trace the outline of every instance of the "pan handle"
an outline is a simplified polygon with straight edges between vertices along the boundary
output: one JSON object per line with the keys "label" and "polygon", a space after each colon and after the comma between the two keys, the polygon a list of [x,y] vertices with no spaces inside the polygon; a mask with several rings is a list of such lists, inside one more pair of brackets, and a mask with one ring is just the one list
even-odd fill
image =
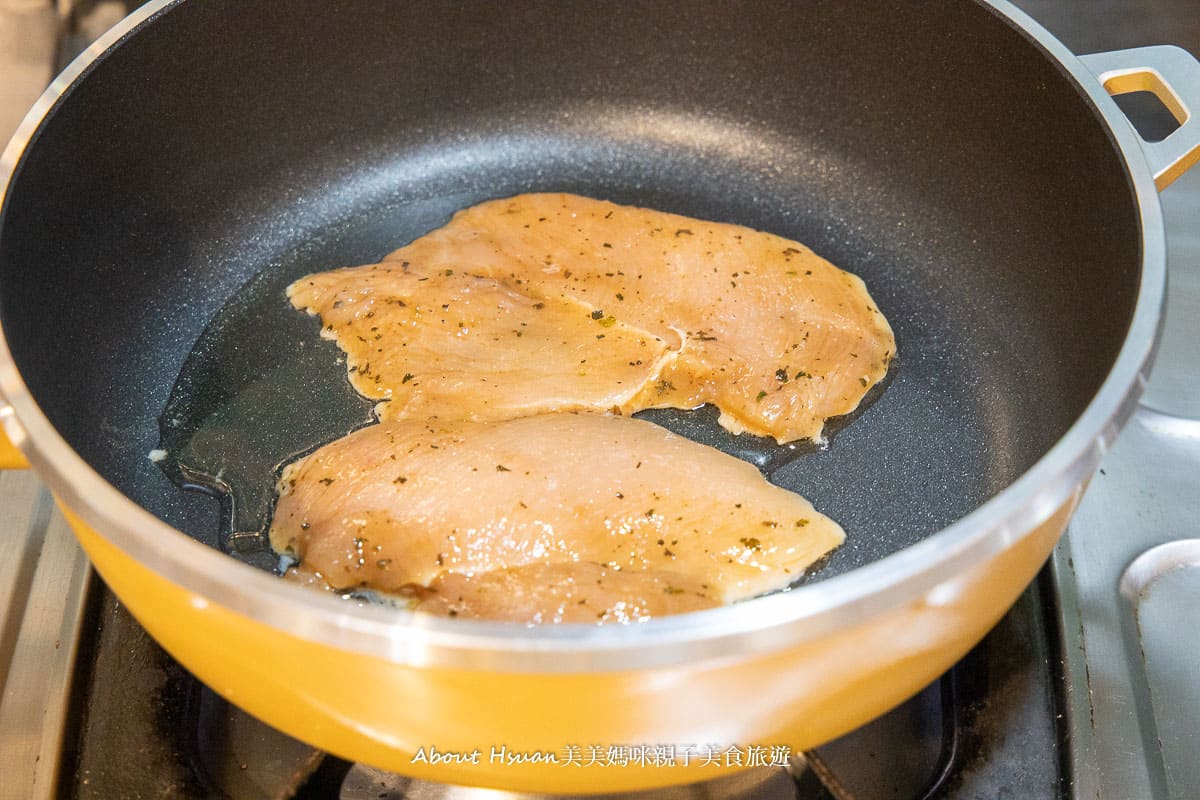
{"label": "pan handle", "polygon": [[1080,56],[1081,61],[1097,78],[1110,96],[1139,91],[1148,91],[1154,94],[1180,123],[1180,127],[1160,142],[1141,141],[1141,147],[1154,176],[1157,188],[1161,191],[1200,160],[1200,61],[1187,51],[1179,47],[1164,45],[1105,52]]}
{"label": "pan handle", "polygon": [[21,452],[11,442],[6,431],[16,429],[17,423],[14,417],[12,408],[0,400],[0,470],[26,468],[29,464]]}

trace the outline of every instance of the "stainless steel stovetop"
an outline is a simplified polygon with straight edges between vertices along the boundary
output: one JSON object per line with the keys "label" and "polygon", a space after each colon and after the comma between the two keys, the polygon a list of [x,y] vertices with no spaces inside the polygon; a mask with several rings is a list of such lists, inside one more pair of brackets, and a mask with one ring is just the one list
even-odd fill
{"label": "stainless steel stovetop", "polygon": [[[1058,617],[1058,649],[1034,650],[1034,660],[1060,651],[1062,663],[1047,666],[1062,690],[1036,683],[1026,693],[1047,694],[1064,767],[1057,781],[1040,781],[1046,797],[1180,800],[1200,796],[1200,639],[1195,634],[1200,618],[1200,169],[1195,169],[1161,194],[1167,229],[1170,289],[1163,343],[1141,406],[1103,463],[1045,573],[994,637],[1021,638],[1025,633],[1022,620],[1046,606]],[[82,674],[97,668],[77,661],[81,625],[88,616],[88,590],[96,580],[46,491],[31,473],[0,473],[0,748],[0,799],[60,796],[60,766],[78,731],[69,711]],[[69,50],[77,50],[123,12],[123,2],[0,0],[0,141],[4,141]],[[1172,42],[1200,54],[1200,9],[1194,0],[1017,0],[1077,53]],[[959,780],[960,796],[999,797],[1005,786],[969,777]],[[371,775],[358,773],[359,790],[385,796],[397,786],[371,783]],[[1035,743],[998,741],[998,758],[1009,759]],[[954,689],[951,675],[932,694]],[[119,669],[138,670],[140,664],[119,662]],[[1039,591],[1056,599],[1043,606]],[[198,713],[225,714],[219,706]]]}

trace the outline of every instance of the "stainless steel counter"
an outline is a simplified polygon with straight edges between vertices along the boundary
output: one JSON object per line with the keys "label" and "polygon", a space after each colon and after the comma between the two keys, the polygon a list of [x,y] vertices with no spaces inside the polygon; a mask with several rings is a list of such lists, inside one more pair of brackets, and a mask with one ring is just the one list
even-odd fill
{"label": "stainless steel counter", "polygon": [[6,143],[22,118],[53,76],[54,60],[59,21],[54,5],[47,0],[0,0],[0,143]]}
{"label": "stainless steel counter", "polygon": [[[1076,766],[1075,798],[1169,798],[1179,800],[1200,796],[1200,679],[1200,642],[1195,633],[1200,624],[1200,262],[1200,171],[1194,170],[1162,193],[1168,236],[1169,281],[1168,310],[1162,345],[1142,404],[1102,464],[1052,561],[1059,586],[1069,677],[1070,741]],[[1200,53],[1200,37],[1190,47]]]}
{"label": "stainless steel counter", "polygon": [[[1104,461],[1052,560],[1060,595],[1067,664],[1069,725],[1074,798],[1193,798],[1200,795],[1200,641],[1194,633],[1200,625],[1200,170],[1194,169],[1161,193],[1168,243],[1169,282],[1167,315],[1161,347],[1141,406]],[[1172,42],[1200,55],[1200,6],[1193,0],[1090,1],[1017,0],[1017,4],[1043,23],[1076,53]]]}
{"label": "stainless steel counter", "polygon": [[[0,800],[24,800],[54,796],[81,619],[92,574],[87,561],[45,487],[31,471],[0,472],[0,776]],[[0,0],[0,146],[7,142],[22,118],[54,75],[65,17],[73,6],[66,0]]]}

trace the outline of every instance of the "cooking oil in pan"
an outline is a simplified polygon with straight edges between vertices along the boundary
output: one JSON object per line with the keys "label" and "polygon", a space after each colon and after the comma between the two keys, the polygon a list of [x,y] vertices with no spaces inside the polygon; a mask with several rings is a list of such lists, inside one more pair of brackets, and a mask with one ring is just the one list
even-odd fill
{"label": "cooking oil in pan", "polygon": [[[206,328],[185,362],[160,419],[159,467],[180,487],[212,494],[222,501],[221,547],[234,556],[266,569],[282,571],[289,565],[272,553],[266,533],[276,498],[276,481],[282,467],[302,455],[374,421],[371,402],[357,394],[348,381],[344,358],[334,343],[319,336],[319,320],[292,307],[285,294],[286,286],[298,275],[295,269],[266,270],[238,291]],[[718,426],[716,408],[705,407],[692,411],[668,409],[649,410],[638,415],[680,434],[751,462],[766,474],[815,448],[811,445],[779,445],[767,438],[732,434]]]}
{"label": "cooking oil in pan", "polygon": [[215,494],[223,504],[221,545],[229,552],[264,568],[277,568],[265,535],[275,500],[275,481],[282,466],[295,458],[372,421],[371,402],[358,396],[347,382],[342,357],[334,344],[318,337],[319,321],[294,309],[285,297],[285,287],[294,277],[291,270],[267,270],[244,286],[210,323],[185,361],[160,420],[160,466],[177,486]]}
{"label": "cooking oil in pan", "polygon": [[[282,572],[289,564],[271,550],[267,533],[276,499],[276,481],[284,464],[374,421],[372,402],[358,395],[348,381],[344,357],[333,342],[320,337],[320,320],[295,309],[286,297],[287,284],[307,273],[363,261],[353,253],[296,255],[265,269],[237,291],[205,329],[185,361],[160,420],[159,466],[176,485],[216,496],[222,503],[220,542],[225,552],[262,568]],[[636,415],[751,463],[771,479],[798,459],[823,453],[823,447],[809,443],[779,445],[769,438],[732,434],[719,426],[717,409],[706,406],[694,410],[654,409]],[[344,231],[346,241],[358,238],[380,253],[393,249],[405,233],[415,236],[443,222],[435,208],[400,223],[395,210],[372,221],[367,230]],[[883,390],[878,385],[853,416],[831,421],[826,430],[830,435],[862,412]],[[786,478],[779,483],[810,497],[808,487]]]}
{"label": "cooking oil in pan", "polygon": [[185,360],[160,419],[159,466],[177,486],[215,495],[222,503],[220,544],[227,552],[266,569],[280,569],[265,537],[276,495],[275,482],[282,466],[298,457],[373,421],[372,403],[359,396],[347,381],[344,360],[336,345],[319,337],[320,321],[293,308],[286,296],[286,286],[303,275],[350,264],[370,263],[401,244],[445,223],[452,213],[470,202],[470,197],[449,190],[416,200],[392,201],[356,209],[337,220],[322,220],[317,231],[296,244],[296,232],[286,228],[278,256],[265,263],[257,275],[231,293],[231,297],[205,328]]}

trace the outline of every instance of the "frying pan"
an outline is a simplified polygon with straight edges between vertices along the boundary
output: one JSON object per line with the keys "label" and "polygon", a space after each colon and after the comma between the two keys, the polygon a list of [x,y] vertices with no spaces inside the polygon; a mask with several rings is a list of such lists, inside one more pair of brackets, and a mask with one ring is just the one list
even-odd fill
{"label": "frying pan", "polygon": [[[165,649],[218,692],[272,725],[341,756],[432,780],[540,791],[620,790],[695,781],[726,767],[700,758],[618,767],[509,762],[507,754],[564,753],[569,746],[814,746],[872,719],[931,681],[983,637],[1044,562],[1104,450],[1132,409],[1151,358],[1165,289],[1164,247],[1157,192],[1200,156],[1200,66],[1177,48],[1154,48],[1078,58],[1007,3],[825,2],[770,4],[259,2],[159,2],[145,6],[77,60],[39,101],[3,155],[4,194],[0,222],[0,416],[10,439],[49,483],[100,574]],[[285,364],[315,323],[280,313],[240,327],[217,324],[253,289],[317,269],[372,261],[474,202],[533,190],[574,192],[749,226],[796,238],[864,279],[897,333],[899,353],[888,386],[823,449],[783,454],[714,433],[702,413],[661,419],[755,460],[774,481],[802,493],[847,528],[848,540],[823,569],[794,590],[708,611],[623,627],[527,627],[422,616],[295,587],[235,557],[229,503],[178,488],[151,459],[172,390],[200,343],[221,339],[233,356],[211,361],[209,386],[242,390],[248,363]],[[1151,89],[1184,124],[1162,143],[1142,142],[1107,93]],[[320,426],[322,416],[287,381],[279,397],[263,399],[274,430]],[[482,753],[479,764],[413,761],[428,751]],[[320,368],[342,379],[334,350]]]}

